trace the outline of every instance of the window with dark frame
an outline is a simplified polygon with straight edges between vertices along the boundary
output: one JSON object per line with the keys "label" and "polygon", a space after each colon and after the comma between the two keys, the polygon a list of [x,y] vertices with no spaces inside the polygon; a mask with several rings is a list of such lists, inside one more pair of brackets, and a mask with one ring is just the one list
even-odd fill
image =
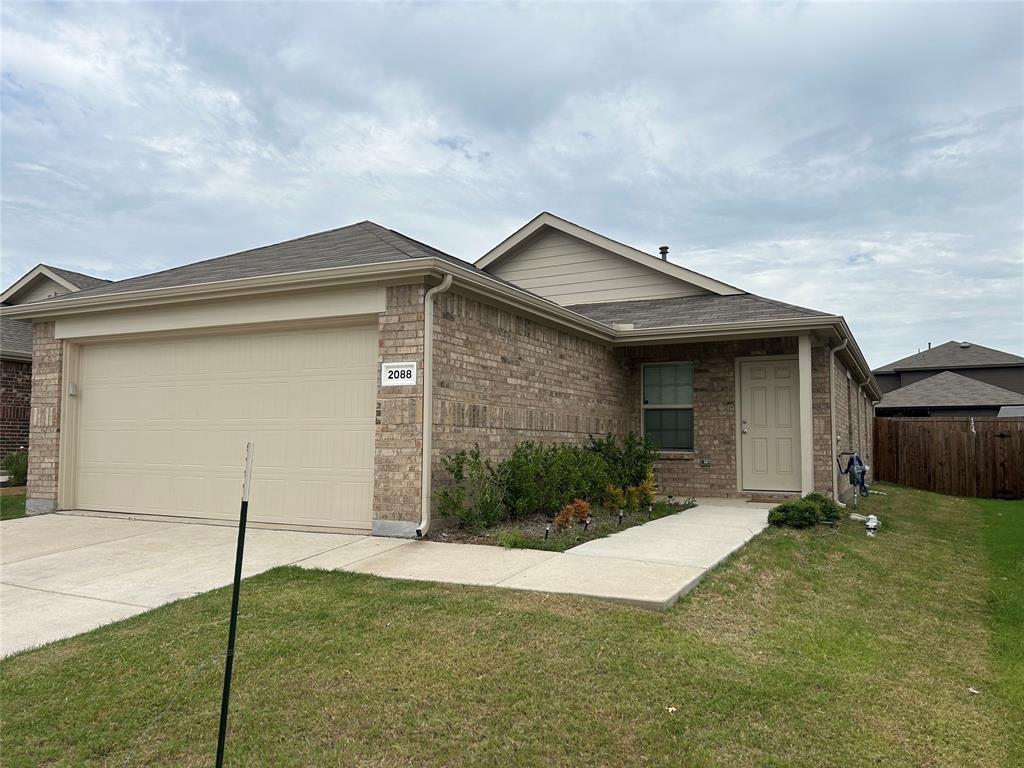
{"label": "window with dark frame", "polygon": [[642,371],[643,425],[645,434],[658,450],[693,450],[693,364],[688,362],[644,364]]}

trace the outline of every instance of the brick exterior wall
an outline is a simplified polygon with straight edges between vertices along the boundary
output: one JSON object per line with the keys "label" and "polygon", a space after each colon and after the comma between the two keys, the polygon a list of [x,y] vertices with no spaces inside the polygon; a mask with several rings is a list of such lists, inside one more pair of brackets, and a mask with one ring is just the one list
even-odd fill
{"label": "brick exterior wall", "polygon": [[506,457],[517,443],[526,439],[541,442],[583,442],[588,435],[623,434],[631,427],[634,406],[628,398],[625,356],[609,345],[545,325],[502,308],[450,291],[437,297],[435,310],[433,479],[436,485],[447,479],[439,460],[442,456],[477,443],[486,457],[496,460]]}
{"label": "brick exterior wall", "polygon": [[830,411],[831,404],[830,392],[834,379],[829,370],[831,354],[827,347],[812,347],[812,399],[814,479],[814,489],[831,497],[834,468],[832,451],[834,436],[833,421]]}
{"label": "brick exterior wall", "polygon": [[378,363],[415,361],[417,365],[417,382],[416,386],[378,387],[375,437],[374,516],[376,520],[419,522],[422,454],[422,429],[423,306],[425,287],[422,283],[388,287],[386,291],[386,310],[378,318],[379,348]]}
{"label": "brick exterior wall", "polygon": [[[870,400],[856,381],[848,376],[848,369],[842,361],[837,358],[833,375],[833,387],[835,394],[835,432],[837,452],[858,451],[866,464],[871,465],[872,461],[873,421],[874,415]],[[837,488],[840,493],[849,492],[848,478],[837,475]],[[838,474],[838,465],[834,469]]]}
{"label": "brick exterior wall", "polygon": [[56,507],[57,500],[63,355],[63,341],[54,338],[54,324],[50,322],[38,322],[33,324],[33,353],[29,456],[26,510],[27,514],[34,514],[53,511]]}
{"label": "brick exterior wall", "polygon": [[9,452],[28,447],[31,404],[32,376],[32,364],[30,360],[1,360],[0,365],[0,459]]}

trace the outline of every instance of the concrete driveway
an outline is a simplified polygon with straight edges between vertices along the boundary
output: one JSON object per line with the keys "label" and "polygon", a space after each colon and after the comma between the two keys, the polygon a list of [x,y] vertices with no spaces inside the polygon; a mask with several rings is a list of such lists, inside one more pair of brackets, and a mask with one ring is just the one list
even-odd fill
{"label": "concrete driveway", "polygon": [[[160,605],[229,584],[233,576],[236,528],[184,523],[52,514],[0,522],[0,657],[78,633],[152,609]],[[250,576],[280,565],[295,563],[363,538],[336,534],[250,529],[246,537],[244,576]]]}

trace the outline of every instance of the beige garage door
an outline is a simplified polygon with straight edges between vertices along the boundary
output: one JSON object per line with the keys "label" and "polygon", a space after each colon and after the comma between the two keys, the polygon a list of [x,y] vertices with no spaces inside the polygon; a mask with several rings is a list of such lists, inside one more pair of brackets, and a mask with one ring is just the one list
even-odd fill
{"label": "beige garage door", "polygon": [[369,529],[371,518],[377,334],[375,325],[195,336],[83,345],[79,359],[76,475],[73,493],[76,508],[237,520],[245,441],[255,442],[254,480],[250,503],[250,519],[259,522]]}

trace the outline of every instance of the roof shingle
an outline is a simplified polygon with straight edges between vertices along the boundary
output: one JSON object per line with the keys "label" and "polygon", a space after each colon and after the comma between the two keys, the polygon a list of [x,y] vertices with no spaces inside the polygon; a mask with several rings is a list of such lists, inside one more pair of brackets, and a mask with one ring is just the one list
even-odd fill
{"label": "roof shingle", "polygon": [[924,408],[984,406],[995,407],[1006,405],[1024,404],[1024,395],[1007,390],[948,371],[944,371],[886,394],[877,405],[878,409],[895,408]]}
{"label": "roof shingle", "polygon": [[890,373],[901,370],[926,369],[948,369],[1013,365],[1024,365],[1024,358],[1016,355],[969,342],[960,342],[953,340],[924,351],[917,353],[875,369],[874,373]]}
{"label": "roof shingle", "polygon": [[631,323],[638,329],[782,319],[799,319],[829,316],[825,313],[776,301],[751,294],[724,295],[712,295],[691,296],[661,299],[637,300],[572,305],[567,308],[603,323]]}
{"label": "roof shingle", "polygon": [[359,223],[282,242],[98,286],[61,299],[88,297],[152,289],[195,285],[219,281],[307,271],[327,268],[378,264],[405,259],[436,257],[454,260],[466,267],[470,264],[369,221]]}
{"label": "roof shingle", "polygon": [[84,290],[111,283],[111,280],[96,277],[48,265],[42,265],[66,280],[80,290]]}
{"label": "roof shingle", "polygon": [[32,323],[28,321],[23,321],[0,317],[0,357],[14,356],[19,357],[31,356],[33,347],[32,342]]}

